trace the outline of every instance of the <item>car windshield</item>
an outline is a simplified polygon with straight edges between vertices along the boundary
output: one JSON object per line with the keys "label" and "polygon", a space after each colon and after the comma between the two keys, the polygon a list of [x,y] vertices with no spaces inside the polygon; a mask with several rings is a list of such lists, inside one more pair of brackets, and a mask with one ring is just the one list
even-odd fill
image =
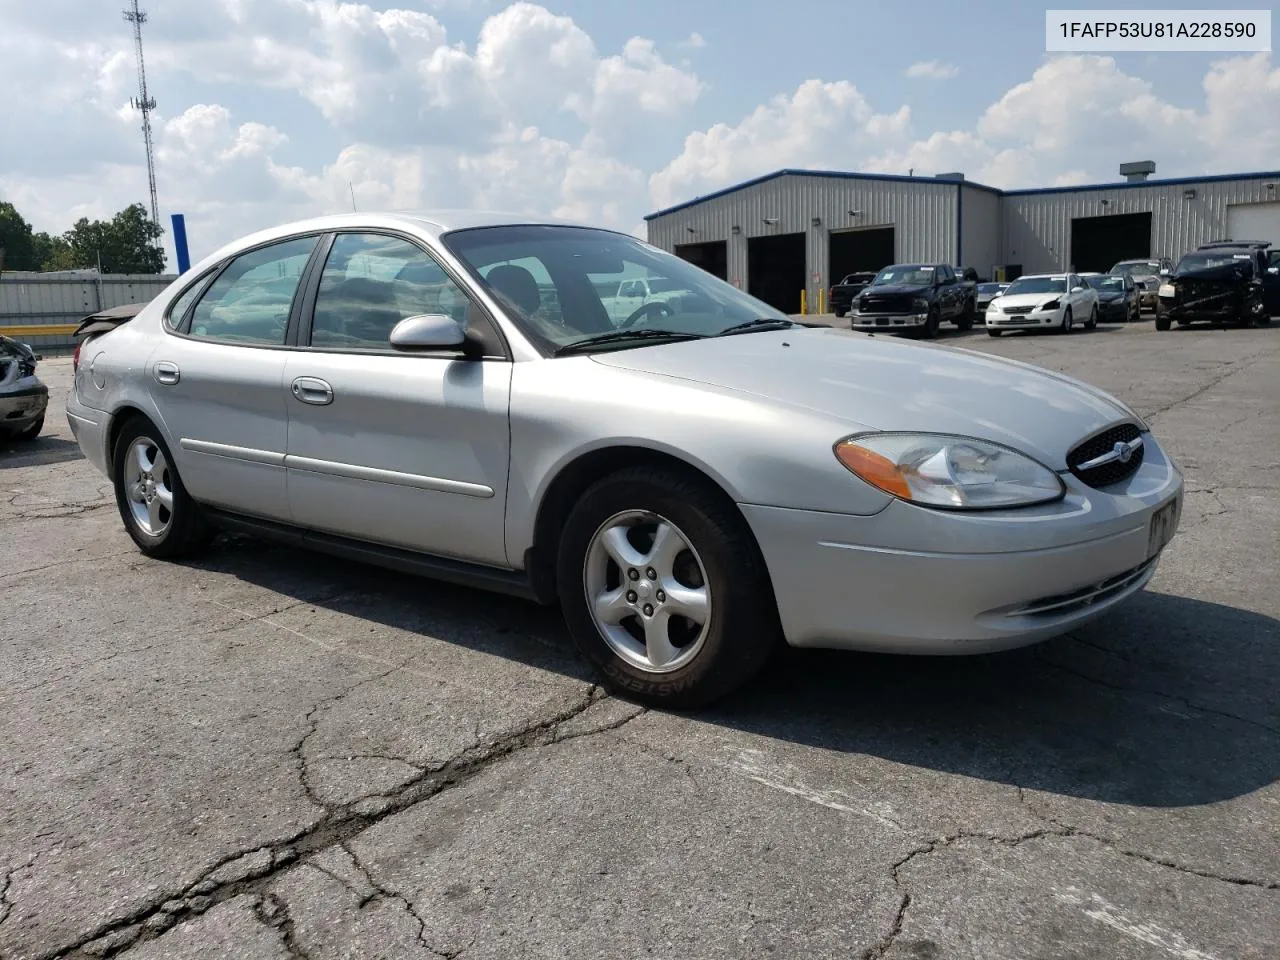
{"label": "car windshield", "polygon": [[[691,263],[636,238],[601,229],[553,225],[514,225],[463,229],[446,233],[441,239],[515,319],[545,349],[553,351],[606,334],[662,330],[691,336],[712,336],[758,319],[788,323],[790,317]],[[609,349],[641,344],[640,337],[608,341]]]}
{"label": "car windshield", "polygon": [[1158,275],[1159,271],[1159,263],[1154,263],[1143,262],[1141,263],[1118,264],[1111,269],[1110,273],[1114,275],[1145,276]]}
{"label": "car windshield", "polygon": [[1251,266],[1251,258],[1246,254],[1223,252],[1197,252],[1188,254],[1182,257],[1178,264],[1177,272],[1211,269],[1237,264],[1247,269]]}
{"label": "car windshield", "polygon": [[1044,294],[1065,292],[1065,278],[1041,277],[1029,277],[1016,279],[1006,291],[1005,295],[1010,296],[1025,294]]}
{"label": "car windshield", "polygon": [[1001,288],[1001,284],[997,283],[984,283],[978,285],[976,289],[980,293],[989,293],[994,294],[999,292]]}
{"label": "car windshield", "polygon": [[1087,284],[1095,290],[1102,291],[1123,292],[1125,288],[1124,276],[1111,275],[1109,276],[1093,276],[1084,278]]}
{"label": "car windshield", "polygon": [[912,285],[925,285],[933,283],[934,271],[932,267],[914,265],[891,266],[882,270],[876,275],[871,285],[901,284]]}

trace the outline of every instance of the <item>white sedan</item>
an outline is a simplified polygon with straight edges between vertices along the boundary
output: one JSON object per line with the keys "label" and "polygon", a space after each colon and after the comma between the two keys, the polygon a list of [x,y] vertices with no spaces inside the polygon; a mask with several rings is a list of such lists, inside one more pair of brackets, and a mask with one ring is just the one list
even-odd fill
{"label": "white sedan", "polygon": [[1078,320],[1088,329],[1096,327],[1098,315],[1098,295],[1078,274],[1044,274],[1023,276],[1012,282],[1004,293],[990,302],[985,317],[986,330],[992,336],[1000,336],[1006,329],[1053,329],[1061,333],[1069,333]]}

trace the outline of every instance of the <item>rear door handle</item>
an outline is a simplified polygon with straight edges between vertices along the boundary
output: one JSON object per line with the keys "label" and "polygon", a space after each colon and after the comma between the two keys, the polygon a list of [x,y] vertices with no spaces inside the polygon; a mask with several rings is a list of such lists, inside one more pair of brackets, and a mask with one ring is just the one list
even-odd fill
{"label": "rear door handle", "polygon": [[332,403],[334,398],[332,387],[324,380],[313,377],[298,377],[292,383],[292,392],[296,399],[302,402],[315,405],[326,405]]}
{"label": "rear door handle", "polygon": [[172,385],[177,384],[180,380],[180,371],[177,365],[168,361],[160,361],[155,365],[154,372],[154,377],[158,383],[166,385]]}

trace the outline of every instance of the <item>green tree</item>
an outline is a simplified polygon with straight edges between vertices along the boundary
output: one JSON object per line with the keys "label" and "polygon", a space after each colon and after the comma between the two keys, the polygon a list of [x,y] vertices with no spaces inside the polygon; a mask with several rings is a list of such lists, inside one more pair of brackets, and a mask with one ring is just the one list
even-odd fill
{"label": "green tree", "polygon": [[91,221],[82,217],[62,238],[69,249],[68,255],[54,247],[50,262],[68,260],[75,267],[85,268],[99,266],[105,273],[160,273],[164,267],[164,251],[159,242],[164,230],[150,219],[144,206],[136,203],[119,212],[109,221]]}
{"label": "green tree", "polygon": [[0,249],[4,249],[3,269],[8,271],[29,270],[39,269],[39,261],[34,257],[32,228],[17,210],[12,203],[0,201]]}

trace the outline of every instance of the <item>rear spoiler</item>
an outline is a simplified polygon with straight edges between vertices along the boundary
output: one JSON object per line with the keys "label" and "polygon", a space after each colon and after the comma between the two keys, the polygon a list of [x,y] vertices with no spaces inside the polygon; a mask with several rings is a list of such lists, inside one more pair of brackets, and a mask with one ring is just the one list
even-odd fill
{"label": "rear spoiler", "polygon": [[147,306],[147,302],[122,305],[106,309],[90,315],[84,318],[73,333],[73,337],[80,338],[93,334],[106,333],[134,318]]}

